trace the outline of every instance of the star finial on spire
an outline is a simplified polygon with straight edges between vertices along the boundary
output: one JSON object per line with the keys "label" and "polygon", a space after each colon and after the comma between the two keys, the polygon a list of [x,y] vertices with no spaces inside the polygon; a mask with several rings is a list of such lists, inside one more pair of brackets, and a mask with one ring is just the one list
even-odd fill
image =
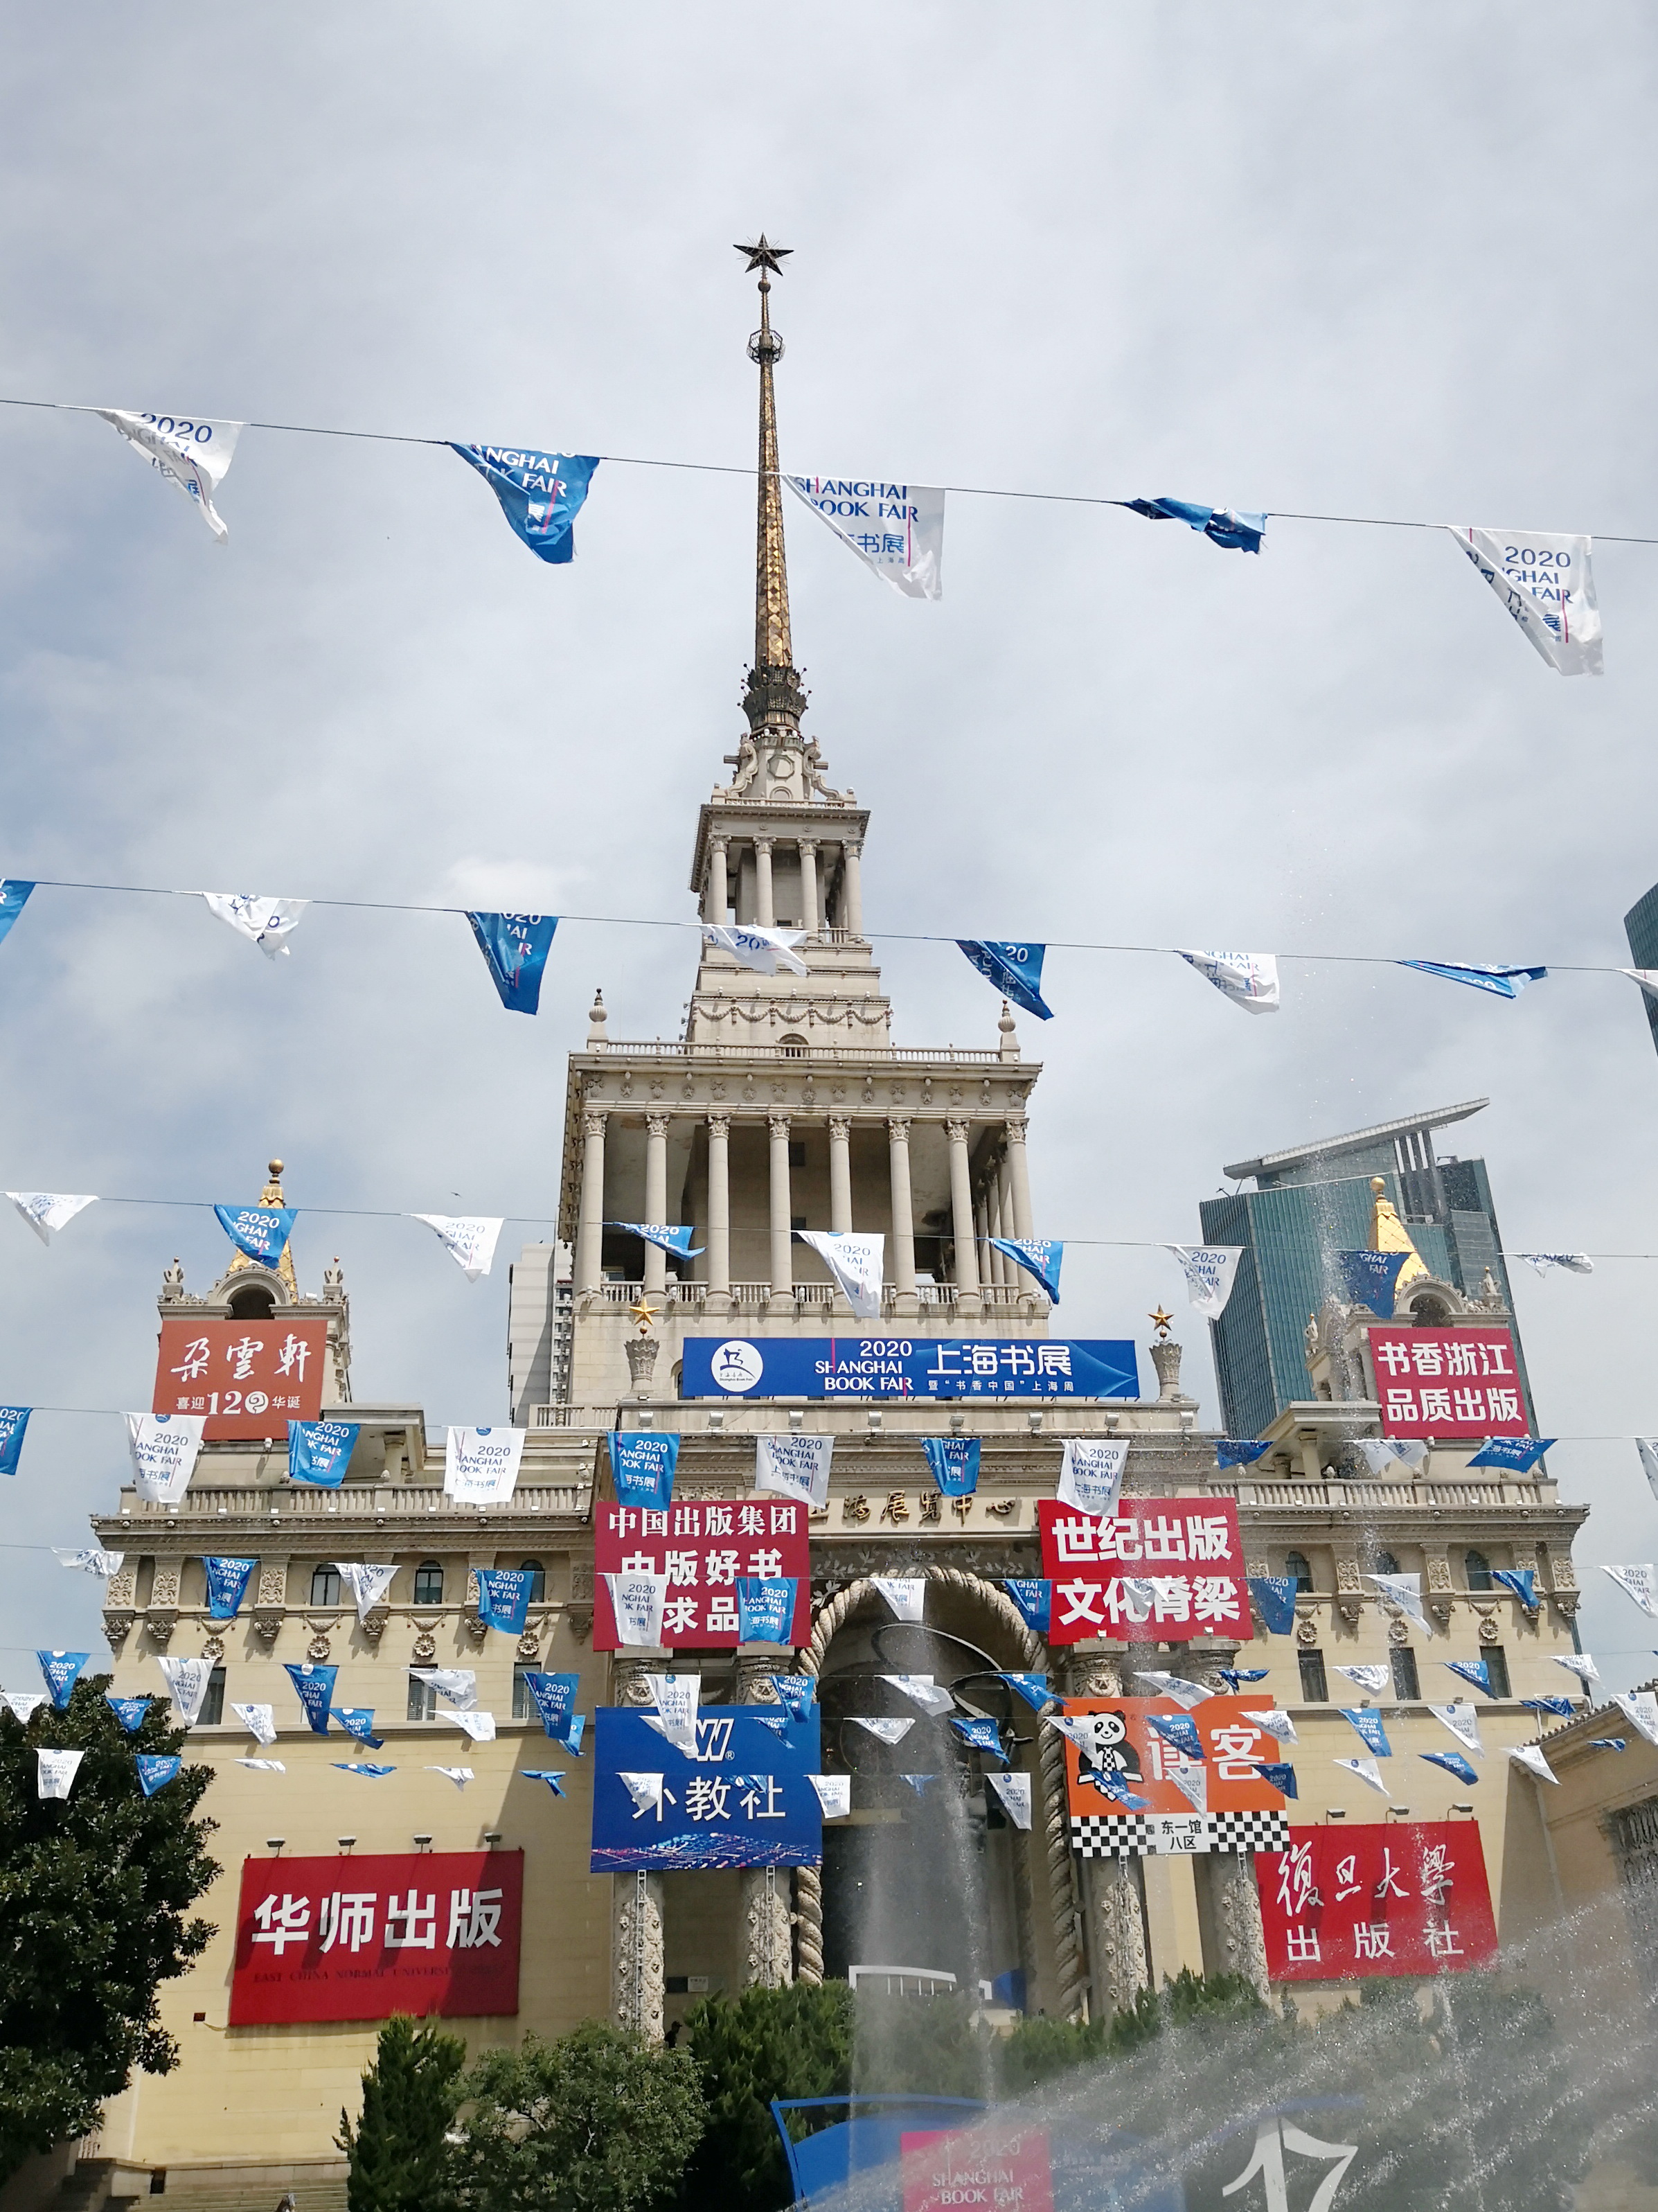
{"label": "star finial on spire", "polygon": [[757,269],[764,272],[780,273],[780,261],[791,253],[793,250],[771,245],[762,232],[753,244],[736,244],[733,249],[750,257],[745,273],[751,273]]}

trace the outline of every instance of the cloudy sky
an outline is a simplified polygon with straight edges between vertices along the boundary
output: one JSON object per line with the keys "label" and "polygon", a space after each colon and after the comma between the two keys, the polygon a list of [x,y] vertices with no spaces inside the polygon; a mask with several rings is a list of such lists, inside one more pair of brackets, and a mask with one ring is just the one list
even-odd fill
{"label": "cloudy sky", "polygon": [[[1275,511],[1259,560],[1106,507],[952,496],[940,606],[901,601],[800,513],[789,518],[796,644],[830,771],[873,808],[865,893],[872,931],[1269,947],[1285,956],[1283,1013],[1250,1020],[1170,956],[1054,952],[1032,1137],[1037,1228],[1075,1238],[1189,1239],[1225,1160],[1485,1092],[1491,1110],[1448,1139],[1488,1158],[1508,1245],[1658,1253],[1658,1066],[1632,984],[1561,972],[1511,1006],[1386,966],[1303,965],[1298,951],[1616,965],[1625,908],[1658,877],[1649,702],[1658,675],[1658,544],[1600,547],[1605,681],[1553,676],[1442,533],[1284,520],[1292,511],[1658,537],[1652,406],[1655,27],[1648,9],[1605,0],[1587,39],[1543,8],[1384,4],[774,5],[326,4],[24,9],[10,1],[0,104],[0,393],[15,397],[739,465],[753,455],[752,290],[730,245],[762,227],[797,250],[776,294],[785,466],[1016,491],[1183,497]],[[222,497],[227,548],[94,417],[0,407],[0,867],[15,877],[691,918],[685,881],[695,813],[732,748],[751,632],[752,479],[605,463],[579,528],[575,565],[548,570],[513,539],[483,485],[441,448],[246,432]],[[314,910],[286,960],[269,965],[193,901],[40,890],[0,955],[0,1184],[149,1198],[251,1200],[273,1151],[300,1206],[546,1214],[557,1194],[564,1061],[598,983],[619,1037],[674,1035],[694,972],[690,934],[564,924],[536,1023],[502,1014],[459,918]],[[0,1222],[0,1395],[46,1407],[148,1404],[158,1279],[175,1253],[203,1288],[225,1248],[201,1211],[100,1205],[48,1250]],[[1521,1282],[1521,1323],[1564,1494],[1594,1504],[1579,1568],[1658,1553],[1630,1434],[1658,1426],[1649,1355],[1658,1260],[1603,1260],[1593,1278]],[[505,1267],[473,1288],[414,1224],[317,1215],[295,1239],[307,1285],[337,1251],[351,1293],[358,1395],[421,1401],[433,1425],[505,1415]],[[8,1545],[76,1542],[124,1462],[114,1419],[39,1413],[8,1508]],[[884,949],[902,1043],[993,1043],[995,997],[947,945]],[[1065,1316],[1076,1334],[1134,1334],[1178,1279],[1154,1252],[1074,1249]],[[9,1548],[6,1672],[27,1681],[33,1646],[93,1638],[94,1588]],[[1586,1639],[1619,1682],[1650,1670],[1639,1613],[1591,1589]],[[1212,1419],[1208,1358],[1195,1321],[1183,1329]]]}

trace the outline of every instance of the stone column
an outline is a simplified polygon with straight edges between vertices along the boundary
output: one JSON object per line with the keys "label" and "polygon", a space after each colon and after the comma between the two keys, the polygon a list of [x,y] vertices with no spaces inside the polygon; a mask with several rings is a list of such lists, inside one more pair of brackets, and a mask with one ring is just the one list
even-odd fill
{"label": "stone column", "polygon": [[708,896],[704,915],[705,922],[724,926],[728,920],[729,900],[727,870],[727,843],[723,836],[710,839]]}
{"label": "stone column", "polygon": [[[793,1954],[793,1912],[790,1872],[786,1869],[757,1868],[744,1869],[741,1878],[744,1954],[743,1977],[745,1986],[781,1987],[796,1979]],[[737,1654],[737,1702],[744,1705],[762,1705],[776,1709],[778,1699],[769,1677],[789,1668],[789,1658],[773,1645],[738,1645]]]}
{"label": "stone column", "polygon": [[976,1318],[980,1310],[979,1283],[968,1150],[969,1123],[951,1119],[944,1123],[949,1147],[957,1311],[962,1318]]}
{"label": "stone column", "polygon": [[[1011,1225],[1004,1226],[1001,1174],[999,1170],[991,1179],[987,1188],[987,1206],[989,1238],[1005,1237]],[[1005,1285],[1012,1279],[1012,1264],[1005,1255],[996,1249],[993,1244],[987,1249],[990,1279],[999,1285]]]}
{"label": "stone column", "polygon": [[768,1116],[769,1131],[769,1213],[771,1291],[768,1312],[781,1316],[793,1312],[792,1238],[792,1210],[789,1159],[790,1117],[786,1114],[772,1114]]}
{"label": "stone column", "polygon": [[[612,2011],[617,2026],[635,2031],[651,2043],[661,2043],[665,2030],[665,1901],[662,1875],[641,1872],[612,1875]],[[612,1698],[616,1705],[641,1706],[651,1702],[644,1678],[647,1671],[663,1671],[673,1665],[671,1652],[659,1650],[614,1657],[611,1665]]]}
{"label": "stone column", "polygon": [[[1141,1864],[1139,1859],[1108,1857],[1078,1861],[1093,1984],[1091,2014],[1097,2019],[1130,2008],[1151,1979]],[[1122,1696],[1126,1649],[1102,1643],[1072,1645],[1062,1665],[1066,1695],[1080,1697]]]}
{"label": "stone column", "polygon": [[[1262,1917],[1253,1851],[1212,1851],[1193,1856],[1206,1974],[1235,1973],[1249,1979],[1264,2001],[1270,1994]],[[1178,1647],[1169,1670],[1212,1689],[1220,1688],[1219,1668],[1236,1667],[1241,1645],[1234,1640],[1198,1637]]]}
{"label": "stone column", "polygon": [[834,1233],[849,1233],[853,1228],[849,1153],[850,1121],[846,1117],[832,1116],[829,1118],[830,1227]]}
{"label": "stone column", "polygon": [[600,1286],[603,1219],[604,1150],[606,1115],[603,1110],[583,1110],[582,1123],[584,1146],[582,1178],[578,1230],[578,1249],[575,1258],[575,1289],[590,1293]]}
{"label": "stone column", "polygon": [[897,1317],[914,1317],[919,1310],[916,1292],[913,1211],[908,1146],[910,1118],[901,1115],[889,1117],[890,1201],[892,1218],[890,1263],[896,1294],[894,1312]]}
{"label": "stone column", "polygon": [[775,922],[772,869],[773,839],[757,836],[754,842],[756,858],[756,924],[762,927],[773,927]]}
{"label": "stone column", "polygon": [[730,1237],[728,1142],[731,1122],[729,1115],[715,1113],[708,1116],[708,1293],[705,1310],[710,1316],[725,1316],[730,1312]]}
{"label": "stone column", "polygon": [[[648,1224],[659,1224],[666,1221],[666,1160],[669,1115],[654,1112],[647,1115],[647,1149],[643,1219]],[[666,1254],[660,1246],[647,1242],[644,1261],[643,1285],[646,1295],[663,1296],[666,1283]]]}
{"label": "stone column", "polygon": [[1012,1195],[1013,1237],[1025,1239],[1034,1235],[1026,1154],[1026,1121],[1022,1115],[1006,1122],[1006,1135]]}
{"label": "stone column", "polygon": [[[996,1202],[998,1216],[1001,1225],[996,1233],[1011,1239],[1017,1236],[1013,1203],[1010,1149],[1005,1142],[997,1172],[996,1185]],[[1006,1284],[1016,1284],[1017,1273],[1013,1263],[1004,1255],[1000,1255],[1002,1269],[1000,1279]]]}
{"label": "stone column", "polygon": [[797,842],[800,862],[802,892],[802,927],[809,934],[815,935],[819,932],[821,925],[818,906],[818,890],[817,869],[817,842],[814,840],[802,839]]}
{"label": "stone column", "polygon": [[842,911],[844,927],[852,938],[861,940],[864,933],[861,895],[860,864],[861,845],[859,841],[847,841],[842,845],[843,864]]}

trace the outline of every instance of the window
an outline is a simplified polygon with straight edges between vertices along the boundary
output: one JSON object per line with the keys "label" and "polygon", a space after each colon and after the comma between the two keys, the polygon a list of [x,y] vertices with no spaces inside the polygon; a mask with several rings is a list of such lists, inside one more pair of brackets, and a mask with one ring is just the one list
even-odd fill
{"label": "window", "polygon": [[1323,1655],[1316,1650],[1301,1650],[1297,1654],[1300,1675],[1302,1702],[1306,1703],[1328,1702],[1328,1688]]}
{"label": "window", "polygon": [[[783,1055],[793,1057],[805,1057],[807,1051],[807,1042],[805,1037],[798,1034],[786,1034],[779,1040],[779,1049]],[[793,1159],[793,1146],[791,1149],[791,1164],[804,1164],[804,1159],[798,1164]],[[804,1145],[800,1148],[804,1154]]]}
{"label": "window", "polygon": [[521,1562],[520,1571],[531,1576],[528,1601],[531,1603],[540,1603],[545,1601],[545,1570],[540,1559],[526,1559]]}
{"label": "window", "polygon": [[435,1606],[443,1603],[444,1584],[444,1572],[441,1564],[434,1560],[426,1560],[417,1568],[415,1574],[413,1602],[417,1606]]}
{"label": "window", "polygon": [[311,1583],[310,1604],[314,1607],[331,1607],[337,1604],[340,1597],[341,1580],[337,1567],[330,1565],[319,1565],[313,1571]]}
{"label": "window", "polygon": [[1512,1696],[1506,1654],[1501,1648],[1491,1646],[1482,1646],[1480,1655],[1486,1665],[1493,1698],[1508,1699]]}
{"label": "window", "polygon": [[513,1670],[512,1717],[516,1721],[537,1717],[537,1710],[525,1680],[525,1669],[521,1666],[515,1666]]}
{"label": "window", "polygon": [[1400,1701],[1415,1702],[1421,1698],[1416,1654],[1409,1647],[1394,1647],[1390,1653],[1394,1697]]}
{"label": "window", "polygon": [[249,1285],[232,1293],[228,1304],[231,1317],[239,1321],[269,1321],[274,1312],[275,1299],[271,1291],[262,1285]]}
{"label": "window", "polygon": [[1465,1569],[1467,1586],[1470,1592],[1489,1592],[1493,1586],[1490,1563],[1482,1553],[1470,1548],[1465,1554]]}
{"label": "window", "polygon": [[1376,1552],[1375,1566],[1370,1571],[1375,1575],[1398,1575],[1400,1571],[1397,1559],[1391,1552],[1384,1549]]}
{"label": "window", "polygon": [[411,1674],[409,1680],[407,1717],[410,1721],[423,1721],[434,1719],[436,1712],[436,1692],[433,1686],[417,1679]]}
{"label": "window", "polygon": [[222,1723],[227,1669],[221,1664],[216,1664],[212,1668],[198,1717],[201,1725],[216,1725]]}
{"label": "window", "polygon": [[1291,1551],[1286,1555],[1284,1576],[1294,1583],[1297,1595],[1313,1592],[1314,1585],[1310,1565],[1305,1555],[1297,1551]]}

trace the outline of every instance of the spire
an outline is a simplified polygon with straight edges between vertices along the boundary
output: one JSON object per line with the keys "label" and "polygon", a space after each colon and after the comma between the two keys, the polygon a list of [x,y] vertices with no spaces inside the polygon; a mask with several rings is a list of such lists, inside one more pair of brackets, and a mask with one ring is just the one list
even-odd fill
{"label": "spire", "polygon": [[749,339],[749,354],[761,371],[757,499],[756,640],[754,659],[744,705],[755,736],[768,728],[774,737],[797,736],[805,701],[793,660],[774,376],[774,365],[783,356],[783,340],[771,327],[768,306],[771,273],[780,273],[780,261],[793,250],[772,246],[762,233],[754,243],[735,248],[748,257],[748,271],[760,271],[761,325]]}
{"label": "spire", "polygon": [[1395,1295],[1418,1277],[1430,1273],[1391,1201],[1386,1196],[1386,1183],[1381,1176],[1372,1176],[1370,1185],[1374,1199],[1370,1249],[1378,1252],[1403,1252],[1410,1255],[1401,1267],[1395,1288]]}
{"label": "spire", "polygon": [[[286,1203],[281,1179],[284,1163],[280,1159],[271,1159],[268,1164],[269,1179],[262,1191],[258,1203],[263,1206],[282,1208]],[[272,1272],[277,1274],[292,1301],[298,1302],[299,1292],[292,1255],[291,1240],[284,1245]],[[254,1262],[239,1249],[234,1253],[226,1276],[264,1262]]]}

